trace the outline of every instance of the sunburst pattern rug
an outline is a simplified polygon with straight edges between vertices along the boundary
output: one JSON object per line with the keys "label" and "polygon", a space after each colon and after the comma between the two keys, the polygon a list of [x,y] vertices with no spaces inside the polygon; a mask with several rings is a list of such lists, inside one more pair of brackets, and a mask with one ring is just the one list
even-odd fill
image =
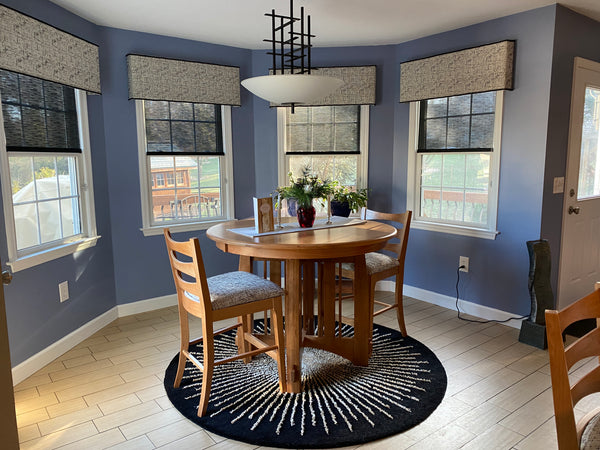
{"label": "sunburst pattern rug", "polygon": [[[201,385],[201,372],[188,362],[180,389],[172,388],[177,366],[177,355],[166,369],[164,385],[169,399],[182,414],[205,429],[225,437],[257,445],[288,448],[328,448],[361,444],[405,431],[427,418],[442,401],[448,383],[444,368],[432,351],[418,341],[386,327],[375,325],[373,335],[373,351],[367,367],[360,367],[337,355],[317,349],[304,348],[302,361],[303,392],[299,394],[279,393],[276,364],[269,356],[260,355],[247,365],[238,360],[215,368],[207,414],[201,418],[196,417]],[[235,331],[215,338],[215,352],[218,359],[236,353]],[[353,332],[352,326],[343,326],[342,335],[351,336]],[[202,361],[202,350],[200,346],[191,350]],[[257,320],[255,327],[260,331],[263,323]]]}

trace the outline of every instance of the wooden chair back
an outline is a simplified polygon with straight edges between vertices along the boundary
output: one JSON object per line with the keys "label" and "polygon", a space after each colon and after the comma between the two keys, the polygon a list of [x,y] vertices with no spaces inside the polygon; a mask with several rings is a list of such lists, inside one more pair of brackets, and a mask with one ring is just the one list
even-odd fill
{"label": "wooden chair back", "polygon": [[412,211],[408,210],[403,213],[385,213],[372,210],[362,207],[360,214],[361,219],[366,220],[377,220],[393,222],[397,230],[396,236],[397,242],[388,242],[384,248],[384,250],[392,251],[398,256],[398,260],[403,267],[405,258],[412,215]]}
{"label": "wooden chair back", "polygon": [[[199,242],[197,238],[182,242],[173,240],[170,231],[165,229],[164,234],[176,288],[179,305],[191,314],[203,318],[210,314],[212,307],[208,285]],[[186,292],[200,299],[196,301],[185,294]]]}
{"label": "wooden chair back", "polygon": [[566,328],[573,323],[585,319],[600,319],[600,289],[593,292],[560,311],[547,309],[545,313],[555,415],[558,443],[561,450],[578,448],[582,433],[587,423],[599,410],[596,410],[582,418],[577,424],[575,420],[574,407],[583,397],[595,392],[600,392],[600,369],[598,365],[572,384],[569,380],[569,369],[580,360],[590,357],[600,357],[600,328],[596,327],[585,335],[565,347],[563,340],[563,334]]}

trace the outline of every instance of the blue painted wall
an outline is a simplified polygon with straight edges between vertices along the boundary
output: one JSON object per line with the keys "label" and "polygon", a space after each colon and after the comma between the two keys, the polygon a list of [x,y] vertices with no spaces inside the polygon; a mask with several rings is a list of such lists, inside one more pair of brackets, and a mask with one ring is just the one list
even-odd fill
{"label": "blue painted wall", "polygon": [[[15,273],[12,283],[5,287],[7,316],[12,365],[16,365],[115,306],[115,294],[109,200],[107,192],[107,172],[103,118],[103,98],[99,96],[88,96],[88,106],[96,214],[98,234],[102,236],[95,247],[28,269]],[[3,0],[2,4],[11,7],[94,43],[100,43],[100,35],[98,27],[64,10],[45,0]],[[4,220],[0,220],[0,253],[3,263],[8,259],[4,225]],[[59,303],[58,282],[69,281],[70,300]]]}
{"label": "blue painted wall", "polygon": [[[596,43],[600,25],[561,7],[552,6],[397,45],[366,47],[316,48],[313,55],[315,65],[377,65],[377,104],[371,107],[369,168],[370,206],[380,210],[403,210],[406,206],[406,191],[408,143],[408,105],[398,103],[400,62],[506,39],[517,40],[515,90],[505,94],[498,227],[501,234],[493,241],[412,229],[407,258],[405,282],[410,285],[453,297],[459,255],[471,257],[471,271],[464,279],[461,297],[479,304],[519,314],[529,313],[527,285],[528,262],[525,241],[546,235],[556,237],[557,202],[548,193],[549,180],[564,167],[562,142],[569,119],[563,108],[570,90],[570,59],[575,53],[598,59]],[[44,0],[0,0],[1,2],[100,45],[102,96],[88,97],[98,229],[103,238],[91,249],[16,274],[13,284],[6,288],[11,353],[14,366],[116,305],[174,293],[162,236],[144,237],[142,232],[134,101],[128,100],[125,54],[136,53],[240,66],[242,78],[265,74],[270,63],[263,49],[254,51],[96,26]],[[242,107],[232,109],[236,216],[241,218],[252,215],[251,196],[269,193],[277,184],[276,111],[242,88]],[[181,236],[199,235],[209,275],[236,268],[237,258],[220,252],[202,231]],[[58,300],[58,282],[69,280],[72,299],[61,305]],[[7,254],[2,219],[0,223],[0,254],[5,261]],[[596,37],[583,45],[590,32]]]}
{"label": "blue painted wall", "polygon": [[[462,275],[460,298],[482,305],[521,315],[529,314],[530,304],[527,283],[529,261],[525,241],[540,238],[541,215],[550,81],[552,59],[555,7],[550,6],[398,45],[396,59],[400,62],[508,39],[516,40],[515,90],[505,92],[504,101],[498,218],[497,228],[500,233],[495,240],[479,239],[413,229],[409,241],[405,272],[406,284],[454,297],[459,255],[468,256],[470,260],[470,273]],[[408,104],[398,104],[396,108],[394,166],[398,173],[393,199],[394,209],[401,210],[405,207],[406,189],[406,165],[408,137]],[[394,78],[399,80],[399,71]]]}
{"label": "blue painted wall", "polygon": [[545,162],[544,193],[542,215],[542,238],[548,239],[552,254],[552,279],[553,291],[557,296],[557,286],[559,265],[564,194],[552,194],[554,177],[566,177],[566,161],[567,157],[573,62],[576,56],[600,62],[600,23],[597,22],[559,5],[557,9],[552,70],[552,78],[548,119],[548,128],[547,149]]}
{"label": "blue painted wall", "polygon": [[[102,32],[104,50],[100,62],[103,85],[104,129],[107,150],[108,190],[110,201],[111,226],[113,234],[114,274],[116,290],[116,302],[120,304],[171,294],[175,291],[162,235],[145,237],[140,230],[142,226],[135,110],[135,102],[128,99],[128,89],[126,55],[130,53],[240,66],[242,79],[249,76],[251,65],[251,51],[186,40],[103,27]],[[254,191],[254,162],[252,109],[246,93],[242,97],[242,107],[232,107],[233,146],[236,211],[239,218],[252,215],[251,201]],[[220,252],[202,231],[178,235],[177,239],[185,239],[192,236],[200,237],[206,268],[208,276],[236,268],[237,258]]]}

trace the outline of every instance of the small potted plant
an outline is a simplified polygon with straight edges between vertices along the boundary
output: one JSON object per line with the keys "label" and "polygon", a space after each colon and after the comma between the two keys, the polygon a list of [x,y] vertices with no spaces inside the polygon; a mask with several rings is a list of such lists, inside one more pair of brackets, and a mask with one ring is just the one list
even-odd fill
{"label": "small potted plant", "polygon": [[290,185],[277,188],[277,192],[281,200],[285,199],[295,201],[297,209],[297,215],[300,226],[304,228],[312,227],[316,216],[316,211],[313,205],[313,199],[318,199],[323,203],[327,196],[332,193],[332,187],[330,182],[322,180],[317,176],[311,173],[310,167],[306,167],[302,169],[302,177],[294,178],[292,172],[289,173]]}
{"label": "small potted plant", "polygon": [[351,212],[357,212],[362,207],[366,206],[368,195],[368,189],[358,189],[355,191],[345,186],[340,186],[338,185],[334,187],[331,202],[331,212],[333,216],[337,216],[348,217]]}

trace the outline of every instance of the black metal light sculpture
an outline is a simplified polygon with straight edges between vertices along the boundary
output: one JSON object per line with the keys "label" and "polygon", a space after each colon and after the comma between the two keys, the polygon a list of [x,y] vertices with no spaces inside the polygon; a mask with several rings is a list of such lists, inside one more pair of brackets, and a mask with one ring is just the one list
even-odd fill
{"label": "black metal light sculpture", "polygon": [[243,86],[257,96],[277,105],[294,107],[295,105],[308,104],[329,94],[341,86],[344,82],[340,79],[314,74],[318,70],[311,67],[311,38],[316,36],[311,34],[310,25],[310,15],[306,15],[306,28],[305,21],[304,6],[300,10],[300,17],[295,17],[293,13],[293,0],[290,0],[290,15],[277,14],[274,9],[264,15],[271,17],[272,29],[271,38],[263,41],[272,43],[272,50],[266,53],[272,55],[272,61],[271,74],[246,79],[241,82]]}

